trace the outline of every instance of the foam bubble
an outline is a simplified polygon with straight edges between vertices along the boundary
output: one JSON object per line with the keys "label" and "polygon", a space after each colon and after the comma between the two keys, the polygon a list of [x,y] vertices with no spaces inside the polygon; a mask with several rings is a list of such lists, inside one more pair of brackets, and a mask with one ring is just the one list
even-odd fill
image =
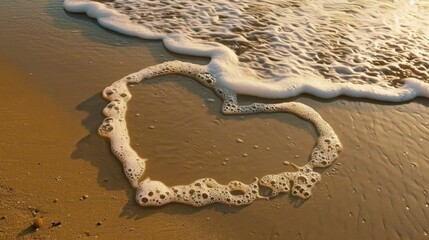
{"label": "foam bubble", "polygon": [[271,196],[276,196],[280,193],[288,193],[292,190],[292,195],[298,197],[305,199],[309,198],[312,194],[312,190],[318,182],[320,182],[321,178],[320,174],[313,171],[311,163],[306,165],[302,167],[295,166],[299,170],[296,172],[284,172],[279,174],[271,175],[264,176],[260,181],[260,185],[270,188],[272,191]]}
{"label": "foam bubble", "polygon": [[213,179],[209,178],[200,179],[188,185],[184,185],[169,187],[158,181],[153,181],[147,178],[138,185],[136,196],[137,203],[143,206],[158,206],[167,204],[173,202],[188,204],[195,206],[202,206],[213,203],[221,203],[231,205],[245,205],[251,203],[258,198],[262,198],[259,194],[258,178],[253,183],[247,184],[237,181],[232,181],[226,185],[222,185],[218,183]]}

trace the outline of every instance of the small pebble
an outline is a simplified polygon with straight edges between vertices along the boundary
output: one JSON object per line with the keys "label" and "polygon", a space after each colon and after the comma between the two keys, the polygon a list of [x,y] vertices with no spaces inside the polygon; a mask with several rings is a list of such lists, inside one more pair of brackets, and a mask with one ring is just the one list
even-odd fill
{"label": "small pebble", "polygon": [[222,165],[226,165],[226,164],[225,160],[223,163],[222,161]]}
{"label": "small pebble", "polygon": [[88,198],[90,196],[86,195],[83,195],[80,199],[80,200],[84,200]]}
{"label": "small pebble", "polygon": [[286,165],[290,165],[290,162],[288,161],[284,161],[283,164]]}
{"label": "small pebble", "polygon": [[42,227],[43,225],[43,219],[40,217],[36,218],[35,218],[33,222],[33,228],[38,229]]}
{"label": "small pebble", "polygon": [[207,101],[208,102],[214,102],[216,100],[212,98],[208,98]]}
{"label": "small pebble", "polygon": [[53,203],[57,203],[58,201],[58,199],[54,199],[53,202]]}
{"label": "small pebble", "polygon": [[34,218],[39,212],[39,210],[35,208],[31,210],[31,212]]}
{"label": "small pebble", "polygon": [[98,221],[96,225],[98,226],[101,226],[102,224],[102,222],[100,221],[99,222]]}
{"label": "small pebble", "polygon": [[155,129],[155,126],[151,125],[150,127],[149,125],[149,129]]}
{"label": "small pebble", "polygon": [[246,153],[245,153],[241,156],[246,157],[249,155]]}
{"label": "small pebble", "polygon": [[243,143],[244,142],[241,138],[237,138],[236,141],[239,143]]}
{"label": "small pebble", "polygon": [[51,227],[56,227],[61,225],[61,221],[56,221],[58,222],[52,221],[51,223]]}
{"label": "small pebble", "polygon": [[225,161],[229,161],[230,160],[227,156],[225,159]]}
{"label": "small pebble", "polygon": [[136,113],[135,116],[138,117],[141,115],[138,113]]}
{"label": "small pebble", "polygon": [[299,155],[295,155],[295,158],[299,158]]}
{"label": "small pebble", "polygon": [[253,147],[254,149],[258,149],[260,147],[258,145],[254,145]]}
{"label": "small pebble", "polygon": [[2,220],[6,219],[6,216],[2,216],[1,215],[0,220]]}

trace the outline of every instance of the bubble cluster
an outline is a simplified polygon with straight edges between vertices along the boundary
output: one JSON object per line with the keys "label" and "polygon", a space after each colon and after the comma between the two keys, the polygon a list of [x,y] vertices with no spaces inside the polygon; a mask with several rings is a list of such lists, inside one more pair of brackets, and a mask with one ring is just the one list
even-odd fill
{"label": "bubble cluster", "polygon": [[313,150],[311,156],[311,162],[313,166],[318,167],[326,167],[330,165],[338,158],[338,154],[342,148],[341,144],[339,140],[336,136],[332,136],[328,137],[322,137],[318,139],[318,142],[316,146]]}
{"label": "bubble cluster", "polygon": [[247,184],[237,181],[232,181],[226,185],[222,185],[210,178],[206,178],[200,179],[188,185],[181,185],[172,187],[168,187],[159,181],[153,181],[148,178],[139,184],[136,195],[136,199],[139,205],[144,206],[158,206],[167,204],[173,202],[188,204],[195,206],[202,206],[213,203],[221,203],[231,205],[246,205],[251,203],[258,198],[263,198],[259,194],[258,178],[253,183]]}
{"label": "bubble cluster", "polygon": [[295,172],[284,172],[279,174],[271,175],[267,175],[262,178],[259,183],[261,185],[270,188],[272,191],[271,196],[275,196],[282,192],[285,193],[292,191],[292,195],[301,198],[306,199],[310,197],[312,193],[312,190],[318,182],[320,182],[321,178],[320,174],[313,171],[313,167],[310,163],[302,167],[294,166],[299,170]]}
{"label": "bubble cluster", "polygon": [[111,149],[117,158],[122,162],[125,175],[126,175],[130,182],[135,187],[137,187],[140,178],[144,173],[146,166],[146,159],[141,158],[130,146],[130,141],[125,118],[127,107],[127,102],[131,99],[131,95],[128,89],[126,81],[118,81],[106,88],[105,88],[102,94],[110,103],[103,109],[103,113],[106,117],[98,130],[99,135],[109,138],[111,143]]}

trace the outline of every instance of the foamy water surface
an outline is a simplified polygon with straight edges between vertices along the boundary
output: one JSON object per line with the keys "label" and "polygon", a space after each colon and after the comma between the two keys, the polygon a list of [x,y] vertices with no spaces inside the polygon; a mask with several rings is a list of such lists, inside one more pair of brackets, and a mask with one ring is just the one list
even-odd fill
{"label": "foamy water surface", "polygon": [[428,82],[429,54],[427,42],[429,35],[429,19],[425,13],[429,10],[429,4],[424,1],[347,1],[341,0],[319,1],[176,1],[117,1],[106,1],[106,5],[126,15],[134,22],[142,25],[154,32],[165,34],[180,34],[197,39],[222,43],[234,51],[238,56],[241,66],[255,70],[259,80],[274,81],[310,74],[317,78],[335,82],[350,82],[358,84],[377,84],[383,86],[395,85],[405,78],[412,77]]}
{"label": "foamy water surface", "polygon": [[[319,97],[330,98],[340,95],[345,95],[397,102],[411,99],[417,96],[428,96],[428,27],[429,19],[425,13],[429,10],[429,4],[424,1],[368,1],[364,3],[340,0],[334,1],[177,1],[106,1],[102,4],[94,3],[90,4],[85,1],[67,0],[64,5],[68,11],[86,12],[92,17],[97,18],[101,25],[119,32],[148,39],[162,39],[168,49],[179,53],[211,57],[212,61],[209,67],[220,83],[238,93],[265,97],[284,98],[298,95],[305,92]],[[394,88],[402,84],[402,89]]]}
{"label": "foamy water surface", "polygon": [[[237,103],[237,93],[269,98],[286,98],[305,93],[324,98],[330,98],[342,95],[393,102],[407,101],[419,96],[429,97],[429,43],[429,3],[422,1],[349,1],[345,0],[315,1],[149,1],[142,0],[128,1],[121,0],[97,2],[78,0],[65,0],[64,7],[71,12],[84,12],[89,16],[97,19],[102,26],[121,33],[146,39],[161,39],[166,48],[177,53],[212,58],[207,66],[178,62],[168,62],[133,73],[117,81],[105,89],[102,95],[111,102],[104,111],[106,118],[100,129],[100,134],[110,138],[113,152],[123,164],[124,170],[133,186],[137,188],[137,201],[142,205],[161,205],[170,202],[180,202],[200,206],[214,202],[239,205],[251,203],[254,199],[263,198],[256,190],[261,185],[271,188],[274,196],[281,192],[290,192],[297,197],[308,198],[315,184],[320,181],[320,175],[313,171],[313,167],[327,167],[337,158],[342,146],[333,129],[311,108],[298,103],[268,104],[258,103],[242,106]],[[263,112],[290,112],[314,124],[319,134],[319,138],[308,165],[297,167],[297,171],[264,176],[260,181],[248,184],[234,181],[226,185],[219,184],[212,179],[203,179],[186,186],[167,187],[163,183],[149,179],[139,182],[145,171],[146,163],[130,146],[125,117],[128,102],[132,97],[126,85],[164,74],[181,74],[195,79],[216,93],[224,102],[222,110],[224,114],[245,114]],[[240,195],[232,195],[233,191],[242,191]]]}

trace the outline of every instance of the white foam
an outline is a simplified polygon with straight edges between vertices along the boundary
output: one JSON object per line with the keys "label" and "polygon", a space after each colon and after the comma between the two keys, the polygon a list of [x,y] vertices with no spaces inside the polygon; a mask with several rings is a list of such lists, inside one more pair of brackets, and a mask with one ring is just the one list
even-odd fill
{"label": "white foam", "polygon": [[[211,74],[206,66],[199,65],[177,61],[163,63],[143,69],[138,72],[129,75],[117,81],[105,88],[102,94],[110,102],[103,111],[106,117],[99,129],[99,134],[110,139],[112,151],[123,164],[124,171],[132,185],[137,188],[136,201],[143,206],[158,206],[174,202],[189,204],[195,206],[202,206],[216,202],[231,205],[240,205],[249,204],[257,199],[268,198],[259,195],[259,184],[273,190],[271,196],[275,196],[279,193],[292,191],[292,195],[306,199],[310,197],[312,189],[321,179],[319,174],[313,171],[313,167],[328,167],[338,158],[338,154],[342,148],[340,141],[331,127],[324,121],[320,115],[311,108],[301,103],[289,102],[274,104],[255,103],[248,105],[238,105],[236,93],[218,84],[216,78]],[[214,91],[223,100],[222,113],[227,114],[243,114],[281,112],[293,113],[304,120],[311,122],[315,127],[320,137],[312,153],[309,163],[301,167],[297,167],[298,171],[264,176],[261,180],[248,184],[236,181],[232,181],[226,185],[219,184],[214,179],[206,178],[197,180],[189,185],[185,185],[169,187],[161,182],[151,180],[147,178],[141,182],[140,181],[144,174],[146,159],[140,158],[130,145],[129,136],[125,119],[127,108],[127,103],[132,98],[127,86],[141,81],[166,74],[178,74],[187,76],[196,80],[204,86]],[[233,194],[238,190],[239,194]]]}
{"label": "white foam", "polygon": [[232,181],[226,185],[222,185],[218,183],[213,179],[209,178],[200,179],[188,185],[183,185],[171,187],[172,188],[166,186],[161,182],[157,181],[153,181],[148,178],[142,181],[137,189],[136,199],[139,204],[143,206],[159,206],[174,202],[188,204],[199,207],[213,203],[221,203],[231,205],[244,205],[249,204],[259,198],[263,198],[259,194],[258,178],[254,183],[246,184],[238,181]]}
{"label": "white foam", "polygon": [[97,2],[84,1],[76,0],[65,0],[64,3],[64,7],[67,11],[77,13],[86,13],[89,17],[97,19],[100,25],[111,30],[121,33],[126,35],[133,36],[145,39],[162,39],[165,35],[160,33],[156,33],[148,29],[143,26],[134,24],[128,20],[128,17],[113,10],[108,8],[104,4]]}
{"label": "white foam", "polygon": [[[66,0],[63,5],[67,11],[87,13],[91,17],[96,18],[102,26],[121,33],[146,39],[161,39],[168,50],[182,54],[210,57],[209,72],[215,76],[219,84],[237,93],[269,98],[287,98],[306,93],[322,98],[331,98],[343,95],[392,102],[408,101],[416,97],[429,97],[428,68],[429,52],[410,49],[418,46],[428,50],[425,44],[428,40],[421,25],[429,22],[424,19],[415,19],[414,26],[409,18],[418,11],[415,5],[400,4],[396,5],[374,1],[365,5],[348,6],[345,1],[339,1],[335,4],[311,2],[298,6],[279,6],[277,2],[267,2],[261,5],[247,1],[233,2],[217,1],[187,2],[183,8],[176,7],[176,1],[157,3],[142,0],[133,2],[116,1],[107,6],[100,3],[81,0]],[[239,46],[245,46],[255,36],[270,42],[260,45],[251,45],[250,50],[238,57],[233,50],[225,45],[197,38],[216,40],[215,36],[234,40]],[[283,24],[288,21],[289,30],[272,22],[258,31],[233,33],[235,28],[262,28],[253,22],[264,23],[263,19],[256,19],[260,14],[252,12],[252,7]],[[155,18],[147,22],[141,16],[139,22],[135,20],[136,15],[147,14],[148,9]],[[258,69],[276,69],[284,74],[268,73],[262,76]],[[182,18],[176,17],[172,19],[160,16],[168,12],[181,13]],[[215,18],[222,14],[226,16],[231,22],[218,23]],[[393,31],[398,18],[403,26],[397,31]],[[282,10],[275,14],[268,11],[272,7],[278,7]],[[341,7],[349,11],[354,11],[356,16],[339,11]],[[387,84],[403,82],[398,89]],[[301,14],[310,19],[303,22],[299,21]],[[423,8],[429,8],[423,1],[419,6]],[[328,25],[322,21],[329,23],[337,21],[337,25]],[[401,7],[405,12],[397,11],[394,7]],[[108,7],[120,6],[116,8],[120,13]],[[194,11],[203,11],[195,17]],[[383,21],[374,18],[378,14]],[[174,32],[169,35],[167,28]],[[332,34],[338,36],[333,41]],[[124,10],[131,6],[132,10]],[[212,22],[209,28],[207,22]],[[244,64],[241,60],[249,62]],[[266,60],[272,58],[277,60]]]}

